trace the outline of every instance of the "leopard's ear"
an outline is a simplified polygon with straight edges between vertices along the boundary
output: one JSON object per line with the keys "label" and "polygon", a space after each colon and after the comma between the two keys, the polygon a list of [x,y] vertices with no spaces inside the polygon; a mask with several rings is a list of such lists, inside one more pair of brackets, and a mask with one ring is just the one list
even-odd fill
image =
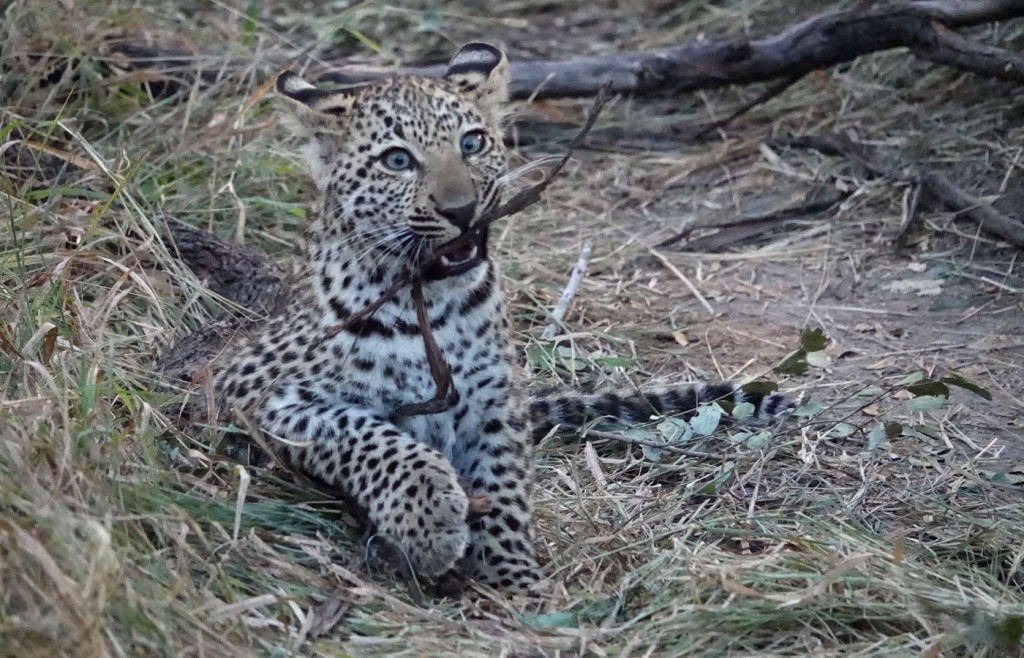
{"label": "leopard's ear", "polygon": [[319,185],[325,178],[325,163],[347,137],[351,118],[356,110],[356,106],[363,84],[331,89],[319,89],[291,71],[283,71],[276,79],[276,90],[295,104],[294,111],[285,114],[281,117],[284,124],[291,132],[307,141],[304,151],[315,181]]}
{"label": "leopard's ear", "polygon": [[279,93],[307,109],[318,114],[323,114],[337,116],[345,116],[350,112],[355,102],[357,93],[364,85],[355,85],[328,90],[320,89],[306,81],[293,71],[287,70],[278,75],[276,82],[276,88]]}
{"label": "leopard's ear", "polygon": [[445,78],[452,82],[465,94],[472,99],[482,108],[496,116],[500,113],[500,106],[508,100],[509,72],[508,59],[503,51],[492,45],[480,42],[472,42],[462,47],[450,60]]}

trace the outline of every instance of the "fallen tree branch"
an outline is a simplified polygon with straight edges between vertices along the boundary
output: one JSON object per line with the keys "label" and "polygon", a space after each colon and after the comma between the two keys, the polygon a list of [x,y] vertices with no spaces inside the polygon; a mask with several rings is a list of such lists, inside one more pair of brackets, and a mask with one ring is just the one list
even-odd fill
{"label": "fallen tree branch", "polygon": [[[924,59],[1007,80],[1021,80],[1019,57],[999,49],[973,43],[949,30],[1024,16],[1024,3],[1020,0],[906,0],[894,2],[878,2],[848,10],[818,14],[772,35],[697,42],[667,48],[555,60],[512,60],[510,96],[516,100],[592,96],[607,82],[612,93],[653,94],[678,93],[787,78],[798,79],[811,71],[829,67],[874,52],[905,47]],[[192,86],[197,80],[202,87],[251,70],[253,60],[234,58],[226,54],[200,53],[127,39],[107,42],[104,54],[110,62],[130,71],[147,71],[145,84],[150,92],[161,97]],[[446,65],[392,67],[339,61],[323,61],[304,53],[276,51],[266,55],[261,63],[270,75],[293,63],[309,68],[309,75],[334,83],[358,83],[404,75],[439,77],[446,73]]]}
{"label": "fallen tree branch", "polygon": [[[941,173],[929,172],[911,167],[901,168],[891,165],[864,147],[846,138],[834,135],[811,135],[795,137],[786,137],[772,140],[773,144],[786,147],[817,150],[823,154],[842,157],[853,160],[873,176],[920,186],[922,198],[934,207],[944,208],[975,221],[985,230],[1018,247],[1024,248],[1024,224],[1003,214],[984,201],[965,191]],[[902,225],[909,225],[913,220],[912,216],[903,218]]]}
{"label": "fallen tree branch", "polygon": [[[512,61],[510,93],[514,99],[590,96],[607,81],[612,92],[643,94],[678,93],[799,76],[876,52],[905,46],[927,54],[929,60],[945,56],[943,63],[955,66],[967,60],[950,55],[957,51],[979,52],[987,47],[965,48],[966,39],[951,40],[947,28],[963,27],[1024,16],[1024,2],[1013,0],[910,1],[883,3],[817,15],[773,35],[755,39],[740,38],[723,41],[710,41],[645,51],[547,61]],[[381,67],[347,65],[321,76],[321,80],[347,84],[403,75],[438,77],[444,74],[445,66]],[[1012,67],[1008,72],[996,66],[973,65],[972,71],[1017,81],[1020,72]]]}
{"label": "fallen tree branch", "polygon": [[913,52],[917,57],[972,73],[1011,81],[1024,82],[1024,55],[1003,49],[976,43],[948,29],[940,24],[934,24],[932,28],[937,39],[931,45],[914,47]]}
{"label": "fallen tree branch", "polygon": [[167,227],[170,239],[169,250],[180,260],[186,263],[211,290],[229,300],[265,317],[284,305],[287,290],[285,271],[266,254],[258,249],[235,242],[222,239],[209,232],[189,225],[166,214],[162,218]]}

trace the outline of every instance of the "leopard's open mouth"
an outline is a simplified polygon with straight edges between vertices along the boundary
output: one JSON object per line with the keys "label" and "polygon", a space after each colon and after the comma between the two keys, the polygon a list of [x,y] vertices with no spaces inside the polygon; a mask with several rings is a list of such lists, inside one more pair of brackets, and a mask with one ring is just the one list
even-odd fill
{"label": "leopard's open mouth", "polygon": [[[480,265],[487,258],[487,232],[485,228],[473,237],[473,239],[446,253],[437,260],[426,267],[424,271],[426,278],[433,280],[446,278],[460,275],[470,271]],[[445,245],[440,245],[439,250]]]}

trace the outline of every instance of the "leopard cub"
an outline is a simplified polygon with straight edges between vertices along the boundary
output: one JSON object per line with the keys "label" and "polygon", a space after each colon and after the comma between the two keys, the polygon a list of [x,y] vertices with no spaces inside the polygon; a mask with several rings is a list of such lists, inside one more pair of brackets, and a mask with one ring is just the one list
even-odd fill
{"label": "leopard cub", "polygon": [[[500,115],[508,94],[508,61],[499,48],[472,42],[458,51],[440,79],[399,78],[326,90],[311,85],[290,71],[277,77],[277,90],[295,105],[291,123],[306,140],[305,152],[318,192],[315,215],[306,232],[286,307],[228,346],[211,365],[217,402],[248,416],[290,464],[343,493],[363,509],[376,531],[394,541],[419,574],[433,578],[454,568],[484,584],[510,591],[530,592],[539,577],[533,542],[531,501],[533,441],[551,430],[573,428],[603,416],[642,422],[656,415],[693,413],[700,404],[722,399],[753,402],[760,418],[785,408],[780,396],[748,396],[734,384],[696,385],[623,395],[614,392],[585,395],[552,392],[528,398],[517,379],[497,267],[489,257],[486,228],[474,231],[481,216],[500,202],[509,176]],[[436,395],[417,313],[408,287],[369,316],[355,316],[396,282],[420,270],[426,313],[432,335],[451,370],[456,401],[445,410],[413,415],[403,411]],[[468,232],[477,235],[462,248],[433,260],[438,246]],[[471,497],[486,497],[489,509],[471,515]]]}
{"label": "leopard cub", "polygon": [[[470,229],[481,215],[501,201],[507,165],[500,118],[507,97],[508,61],[500,49],[474,42],[459,50],[441,79],[404,78],[321,91],[289,71],[278,76],[277,90],[296,105],[293,123],[308,141],[305,151],[319,194],[315,219],[305,233],[300,273],[287,308],[232,348],[216,368],[215,389],[220,403],[245,412],[267,434],[276,438],[282,455],[302,471],[345,493],[363,508],[376,530],[394,540],[420,574],[433,577],[457,566],[479,582],[505,589],[528,590],[538,577],[532,541],[530,496],[532,448],[523,396],[515,382],[497,269],[488,256],[486,234],[425,270],[423,291],[432,334],[450,366],[458,402],[441,413],[405,416],[399,413],[404,406],[433,398],[435,391],[416,314],[408,289],[370,316],[323,341],[317,339],[378,298],[397,279],[418,268],[443,243]],[[488,497],[488,513],[468,519],[470,493]]]}

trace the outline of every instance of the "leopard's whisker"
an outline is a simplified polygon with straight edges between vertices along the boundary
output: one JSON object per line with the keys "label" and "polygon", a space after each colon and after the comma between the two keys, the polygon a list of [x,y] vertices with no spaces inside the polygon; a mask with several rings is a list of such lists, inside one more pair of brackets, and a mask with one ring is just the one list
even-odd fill
{"label": "leopard's whisker", "polygon": [[527,173],[541,167],[556,163],[561,159],[561,156],[546,156],[527,163],[515,169],[510,171],[498,178],[498,184],[503,187],[511,183],[520,178]]}
{"label": "leopard's whisker", "polygon": [[[387,254],[387,246],[401,236],[403,227],[399,227],[391,226],[391,230],[367,246],[351,260],[356,263],[360,262],[374,251],[384,249],[384,254]],[[376,257],[373,262],[376,264],[382,259]]]}
{"label": "leopard's whisker", "polygon": [[336,244],[345,252],[356,252],[355,256],[350,258],[354,262],[358,262],[368,253],[382,244],[391,238],[395,231],[395,227],[391,226],[384,226],[348,236]]}

